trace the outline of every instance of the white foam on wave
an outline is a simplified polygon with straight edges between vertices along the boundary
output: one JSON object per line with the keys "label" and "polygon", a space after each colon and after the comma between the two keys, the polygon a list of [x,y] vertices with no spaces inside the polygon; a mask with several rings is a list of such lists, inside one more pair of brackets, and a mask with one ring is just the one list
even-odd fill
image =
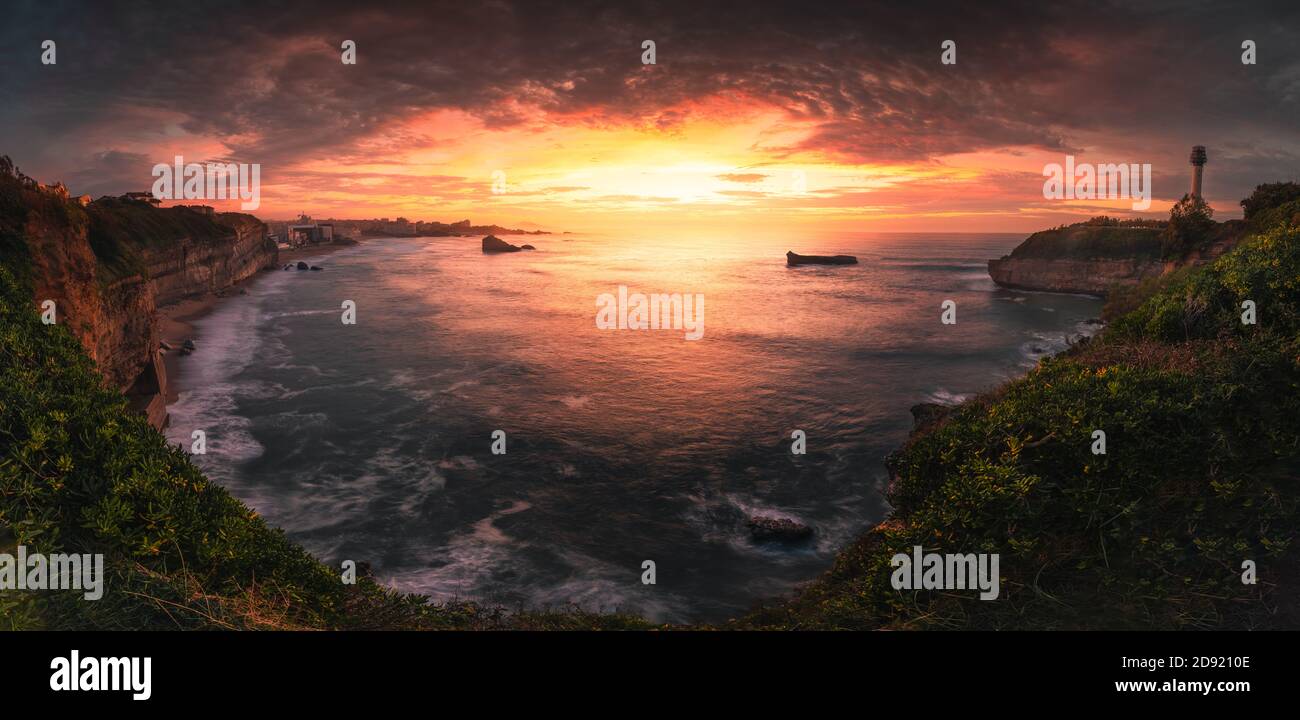
{"label": "white foam on wave", "polygon": [[631,612],[656,623],[686,622],[689,618],[689,601],[659,585],[643,585],[637,574],[630,574],[627,568],[603,561],[569,548],[557,549],[557,556],[573,570],[566,580],[545,586],[532,588],[528,594],[542,607],[575,606],[589,612]]}
{"label": "white foam on wave", "polygon": [[481,586],[490,576],[489,569],[501,569],[513,566],[519,562],[517,554],[520,549],[529,546],[528,542],[507,537],[494,523],[500,518],[527,510],[532,506],[525,501],[512,501],[509,505],[492,513],[473,524],[468,530],[453,537],[445,544],[427,547],[413,555],[405,566],[380,572],[381,578],[397,590],[428,595],[436,602],[457,599],[473,599],[482,597]]}
{"label": "white foam on wave", "polygon": [[811,524],[799,514],[786,508],[770,505],[750,496],[727,492],[716,494],[711,491],[705,491],[705,495],[687,495],[686,520],[698,529],[704,542],[727,545],[737,553],[749,555],[756,554],[772,555],[773,562],[781,562],[782,556],[789,555],[789,549],[778,545],[757,544],[752,542],[748,522],[751,517],[762,516],[788,520],[802,524]]}
{"label": "white foam on wave", "polygon": [[1031,339],[1021,343],[1019,349],[1022,356],[1021,367],[1033,367],[1042,359],[1059,353],[1069,348],[1072,343],[1077,343],[1081,338],[1094,336],[1103,326],[1083,320],[1075,322],[1069,329],[1051,332],[1030,332]]}
{"label": "white foam on wave", "polygon": [[391,370],[384,388],[397,391],[415,400],[424,402],[443,394],[455,394],[461,388],[479,386],[479,381],[473,378],[455,381],[440,387],[447,382],[441,378],[453,372],[449,369],[441,370],[430,375],[417,376],[414,370],[409,368]]}
{"label": "white foam on wave", "polygon": [[206,436],[206,454],[194,459],[215,480],[224,484],[233,478],[233,465],[260,457],[265,450],[251,435],[251,421],[237,413],[238,399],[272,391],[265,383],[237,378],[252,363],[261,343],[260,333],[248,328],[256,327],[262,293],[253,295],[230,297],[207,316],[194,323],[196,352],[179,359],[181,372],[177,380],[178,398],[169,408],[170,422],[166,432],[169,442],[178,443],[188,450],[192,446],[194,430],[202,430]]}
{"label": "white foam on wave", "polygon": [[240,384],[218,383],[182,394],[171,410],[171,421],[167,429],[168,441],[182,444],[187,450],[192,446],[194,430],[202,430],[205,434],[206,452],[200,463],[207,470],[212,467],[220,472],[220,465],[242,462],[260,457],[265,450],[251,435],[251,421],[237,414],[235,410],[237,394],[242,390]]}
{"label": "white foam on wave", "polygon": [[437,466],[443,469],[456,469],[475,470],[480,467],[478,463],[473,457],[467,456],[455,456],[451,458],[445,458],[439,461]]}
{"label": "white foam on wave", "polygon": [[328,309],[326,310],[304,310],[292,311],[268,312],[264,317],[269,320],[291,317],[310,316],[326,314],[337,314],[339,310]]}
{"label": "white foam on wave", "polygon": [[959,393],[950,391],[945,388],[938,388],[926,394],[926,401],[929,402],[947,406],[954,406],[958,405],[972,397],[973,395],[969,393]]}

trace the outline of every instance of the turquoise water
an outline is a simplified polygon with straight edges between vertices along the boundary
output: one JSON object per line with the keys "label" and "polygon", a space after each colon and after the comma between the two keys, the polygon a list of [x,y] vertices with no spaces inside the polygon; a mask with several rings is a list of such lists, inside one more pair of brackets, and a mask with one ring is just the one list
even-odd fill
{"label": "turquoise water", "polygon": [[[884,456],[906,438],[915,402],[956,402],[1021,373],[1043,354],[1060,350],[1101,311],[1097,299],[1000,290],[986,276],[984,260],[1005,254],[1023,235],[845,235],[815,239],[615,238],[587,235],[529,236],[538,251],[485,257],[476,238],[379,239],[314,260],[325,272],[267,272],[196,325],[197,353],[184,359],[168,437],[187,446],[194,428],[208,435],[208,453],[195,459],[206,472],[323,560],[369,562],[378,578],[400,589],[429,595],[530,607],[576,603],[591,610],[633,610],[663,621],[708,621],[729,618],[826,570],[836,550],[886,515]],[[704,336],[689,342],[681,330],[600,330],[595,323],[597,297],[625,285],[630,292],[703,294]],[[744,524],[752,513],[794,518],[816,528],[814,540],[795,546],[754,544]],[[787,268],[783,256],[787,251],[858,255],[858,266]],[[791,455],[791,431],[807,434],[807,455]],[[940,324],[941,302],[957,303],[957,324]],[[356,302],[356,325],[341,323],[343,300]],[[657,584],[641,584],[644,560],[656,562]],[[506,432],[506,454],[490,452],[496,429]]]}

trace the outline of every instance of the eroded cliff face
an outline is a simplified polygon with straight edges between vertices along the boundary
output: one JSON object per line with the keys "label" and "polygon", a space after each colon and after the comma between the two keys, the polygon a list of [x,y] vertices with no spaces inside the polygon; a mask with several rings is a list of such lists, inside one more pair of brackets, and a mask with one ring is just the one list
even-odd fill
{"label": "eroded cliff face", "polygon": [[1129,259],[1058,259],[1005,257],[988,261],[989,276],[999,285],[1017,289],[1086,294],[1103,296],[1114,286],[1133,286],[1147,278],[1161,275],[1165,272],[1166,264],[1158,261]]}
{"label": "eroded cliff face", "polygon": [[1174,261],[1162,258],[1161,237],[1162,228],[1083,224],[1034,233],[1009,255],[988,261],[988,273],[997,285],[1016,289],[1076,293],[1104,296],[1113,289],[1135,286],[1147,279],[1163,275],[1184,266],[1198,264],[1213,259],[1234,246],[1244,232],[1244,225],[1239,221],[1229,221],[1218,226],[1212,242]]}
{"label": "eroded cliff face", "polygon": [[[48,191],[23,191],[33,209],[17,222],[36,303],[55,301],[56,322],[67,326],[95,360],[107,383],[125,393],[134,408],[146,414],[156,427],[165,426],[167,377],[160,355],[158,307],[182,299],[220,291],[276,263],[277,249],[267,238],[265,225],[252,216],[234,213],[211,215],[181,208],[159,209],[136,203],[128,207],[109,203],[86,211],[62,197],[48,197]],[[111,233],[100,233],[105,222],[112,224]]]}
{"label": "eroded cliff face", "polygon": [[165,306],[184,299],[220,291],[246,279],[262,269],[275,266],[277,254],[274,244],[267,239],[266,226],[253,216],[237,213],[223,213],[215,216],[215,220],[231,230],[230,235],[211,241],[199,241],[189,237],[180,239],[164,248],[153,250],[145,254],[146,269],[158,306]]}

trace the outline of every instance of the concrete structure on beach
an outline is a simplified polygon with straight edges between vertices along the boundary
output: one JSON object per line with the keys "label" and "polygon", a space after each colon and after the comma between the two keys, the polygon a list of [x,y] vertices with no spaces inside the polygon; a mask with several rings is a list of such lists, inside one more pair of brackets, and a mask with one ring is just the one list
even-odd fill
{"label": "concrete structure on beach", "polygon": [[302,213],[296,223],[287,224],[284,235],[285,241],[289,247],[299,247],[304,245],[327,244],[332,243],[334,238],[334,227],[332,223],[321,223],[313,222],[310,216]]}

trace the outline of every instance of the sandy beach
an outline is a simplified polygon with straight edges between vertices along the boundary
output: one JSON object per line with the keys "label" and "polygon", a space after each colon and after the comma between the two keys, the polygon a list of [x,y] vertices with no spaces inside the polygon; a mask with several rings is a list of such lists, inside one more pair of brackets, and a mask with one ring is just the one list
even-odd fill
{"label": "sandy beach", "polygon": [[[196,343],[196,352],[203,352],[202,339],[196,334],[195,323],[213,310],[222,299],[247,293],[242,286],[260,277],[262,273],[257,273],[241,282],[227,288],[220,294],[210,293],[197,297],[190,298],[158,308],[160,339],[172,347],[164,356],[164,363],[168,380],[165,402],[169,407],[177,400],[179,383],[184,363],[180,350],[184,342],[191,339]],[[307,258],[319,258],[361,243],[353,242],[299,248],[279,251],[277,263],[270,271],[280,271],[284,264],[294,263]]]}

